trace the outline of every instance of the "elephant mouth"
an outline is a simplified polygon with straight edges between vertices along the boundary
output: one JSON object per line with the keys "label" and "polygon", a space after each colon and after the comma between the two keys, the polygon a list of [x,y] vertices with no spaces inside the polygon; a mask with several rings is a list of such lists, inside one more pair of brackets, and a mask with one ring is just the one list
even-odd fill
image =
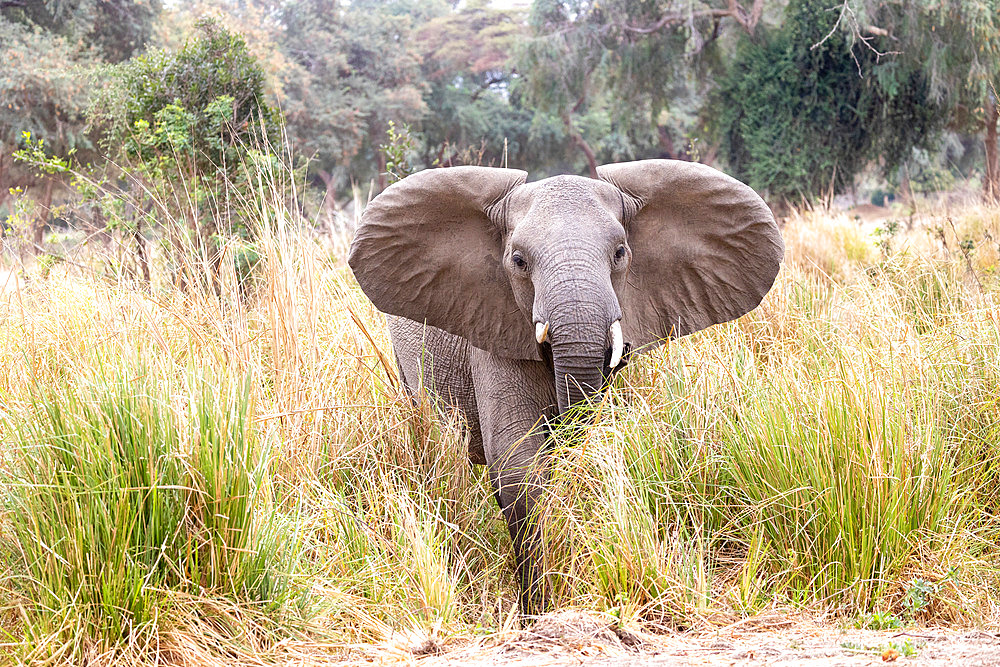
{"label": "elephant mouth", "polygon": [[546,365],[550,372],[554,372],[554,363],[552,347],[550,341],[546,341],[542,343],[537,343],[537,348],[539,356]]}
{"label": "elephant mouth", "polygon": [[[602,392],[617,374],[628,364],[635,349],[632,343],[625,342],[620,361],[616,366],[612,368],[610,363],[614,355],[614,349],[612,345],[608,345],[604,353],[601,373],[603,380]],[[550,372],[554,374],[555,369],[552,346],[549,341],[537,345],[539,356],[546,365]]]}
{"label": "elephant mouth", "polygon": [[548,320],[536,320],[535,333],[540,356],[550,366],[555,381],[556,397],[559,413],[564,413],[573,406],[586,403],[604,392],[616,369],[622,365],[626,353],[631,351],[631,345],[626,348],[619,314],[603,332],[603,341],[590,321],[601,319],[599,314],[595,317],[590,313],[582,313],[592,315],[591,319],[564,320],[557,324],[555,331],[550,333]]}
{"label": "elephant mouth", "polygon": [[602,376],[604,379],[605,387],[612,380],[614,376],[624,368],[628,362],[634,346],[629,342],[624,342],[620,360],[614,367],[610,366],[614,355],[614,347],[609,345],[605,352],[604,361],[602,368]]}

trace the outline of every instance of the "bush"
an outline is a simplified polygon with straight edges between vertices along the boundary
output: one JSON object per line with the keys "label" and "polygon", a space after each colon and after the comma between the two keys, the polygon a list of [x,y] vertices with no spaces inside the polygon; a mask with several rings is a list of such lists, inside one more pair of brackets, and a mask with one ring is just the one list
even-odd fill
{"label": "bush", "polygon": [[90,116],[103,131],[103,143],[111,156],[123,154],[144,161],[155,161],[180,156],[195,160],[200,172],[210,174],[219,169],[236,175],[243,154],[250,148],[256,148],[277,137],[278,113],[265,102],[265,75],[260,65],[248,51],[243,36],[228,31],[211,20],[204,19],[197,24],[198,35],[176,52],[161,50],[137,57],[108,70],[110,84],[99,92],[90,108]]}
{"label": "bush", "polygon": [[247,240],[253,235],[252,214],[255,184],[247,169],[254,172],[263,160],[272,160],[271,147],[280,144],[280,114],[265,102],[264,71],[247,49],[244,38],[207,19],[198,23],[199,34],[176,52],[155,51],[106,70],[110,82],[96,97],[90,109],[91,120],[101,129],[108,156],[125,168],[124,178],[116,183],[118,174],[103,175],[88,195],[100,194],[110,220],[129,229],[141,244],[142,226],[164,228],[176,272],[191,258],[210,267],[209,274],[217,272],[220,242],[235,235]]}

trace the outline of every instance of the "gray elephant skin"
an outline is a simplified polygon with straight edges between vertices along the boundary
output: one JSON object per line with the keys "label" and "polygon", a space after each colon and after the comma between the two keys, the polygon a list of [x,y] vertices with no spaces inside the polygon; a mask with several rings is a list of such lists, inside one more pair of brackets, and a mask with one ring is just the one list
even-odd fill
{"label": "gray elephant skin", "polygon": [[628,350],[646,351],[667,340],[740,317],[757,306],[774,282],[785,248],[770,209],[750,187],[706,165],[670,160],[647,160],[601,166],[597,179],[566,175],[528,183],[524,171],[484,167],[458,167],[420,171],[388,187],[365,209],[348,260],[363,291],[385,313],[403,384],[413,396],[423,389],[465,415],[471,463],[485,465],[513,542],[523,611],[538,609],[538,529],[530,515],[545,477],[547,427],[573,406],[600,393]]}

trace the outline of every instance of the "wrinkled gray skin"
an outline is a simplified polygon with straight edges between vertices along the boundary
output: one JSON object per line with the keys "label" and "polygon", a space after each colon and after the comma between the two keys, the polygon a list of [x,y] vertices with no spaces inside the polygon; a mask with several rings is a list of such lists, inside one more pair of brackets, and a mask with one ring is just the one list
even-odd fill
{"label": "wrinkled gray skin", "polygon": [[465,339],[405,318],[388,316],[387,320],[401,376],[408,393],[415,396],[423,386],[444,400],[447,405],[459,409],[466,419],[469,438],[469,458],[473,464],[486,464],[497,501],[505,517],[513,544],[523,612],[528,613],[538,608],[535,563],[538,559],[532,552],[538,540],[535,526],[529,525],[528,518],[541,487],[544,459],[534,457],[545,444],[545,428],[534,428],[543,414],[548,420],[556,415],[556,395],[551,364],[539,361],[509,359],[474,347]]}
{"label": "wrinkled gray skin", "polygon": [[[514,545],[523,611],[536,607],[538,531],[529,518],[545,476],[546,424],[601,391],[612,374],[610,325],[620,320],[625,339],[633,349],[649,349],[665,340],[739,317],[757,306],[774,281],[783,253],[783,243],[769,209],[750,188],[704,165],[662,159],[602,166],[597,180],[565,175],[527,184],[523,171],[466,166],[420,172],[388,188],[366,208],[348,260],[362,288],[387,318],[403,383],[413,396],[423,388],[463,413],[468,425],[470,462],[486,465]],[[549,323],[544,343],[536,342],[536,324]]]}

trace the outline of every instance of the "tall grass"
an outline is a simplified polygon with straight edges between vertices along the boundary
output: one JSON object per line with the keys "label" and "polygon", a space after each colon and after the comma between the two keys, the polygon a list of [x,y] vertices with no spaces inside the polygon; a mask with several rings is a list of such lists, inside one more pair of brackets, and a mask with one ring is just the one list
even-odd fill
{"label": "tall grass", "polygon": [[124,361],[117,368],[103,369],[98,361],[92,378],[68,378],[32,392],[34,414],[7,418],[10,475],[6,482],[11,541],[23,570],[11,583],[24,612],[25,660],[77,661],[91,649],[113,646],[124,639],[142,644],[155,643],[162,619],[176,602],[169,591],[256,601],[272,608],[290,604],[297,593],[291,584],[296,555],[295,534],[276,513],[268,495],[268,457],[249,428],[247,387],[229,387],[195,377],[186,395],[172,396],[156,385],[144,367]]}
{"label": "tall grass", "polygon": [[[943,618],[979,622],[991,607],[985,582],[996,577],[997,362],[996,284],[970,282],[969,265],[907,251],[884,257],[856,252],[863,241],[860,229],[844,220],[796,221],[817,227],[807,234],[786,228],[790,256],[780,280],[761,308],[739,322],[715,328],[632,363],[586,436],[572,435],[556,454],[550,498],[543,512],[556,597],[561,604],[581,603],[631,618],[678,628],[784,605],[833,609],[848,615],[894,610],[914,579],[947,580],[956,573],[965,578],[962,593],[952,586],[935,607]],[[815,261],[823,251],[828,255],[825,269]]]}
{"label": "tall grass", "polygon": [[[295,657],[368,642],[417,649],[444,638],[500,631],[518,618],[509,539],[483,471],[469,466],[461,423],[424,402],[413,405],[400,389],[383,320],[356,286],[343,262],[344,241],[314,233],[289,194],[290,172],[269,160],[250,168],[240,210],[254,212],[258,265],[249,283],[237,271],[237,247],[223,246],[214,277],[179,288],[167,280],[142,288],[107,282],[66,262],[0,296],[0,557],[0,641],[14,660],[154,662],[167,656],[233,661]],[[852,619],[874,611],[903,615],[905,594],[916,579],[934,584],[934,601],[918,610],[918,621],[996,623],[1000,492],[996,394],[1000,381],[1000,303],[987,236],[1000,239],[1000,213],[971,208],[948,221],[934,216],[886,245],[847,219],[811,214],[787,222],[788,257],[775,288],[754,313],[632,360],[585,428],[558,432],[542,508],[546,579],[552,607],[582,607],[655,628],[704,627],[773,609],[831,612]],[[981,243],[970,257],[957,251],[968,234]]]}

